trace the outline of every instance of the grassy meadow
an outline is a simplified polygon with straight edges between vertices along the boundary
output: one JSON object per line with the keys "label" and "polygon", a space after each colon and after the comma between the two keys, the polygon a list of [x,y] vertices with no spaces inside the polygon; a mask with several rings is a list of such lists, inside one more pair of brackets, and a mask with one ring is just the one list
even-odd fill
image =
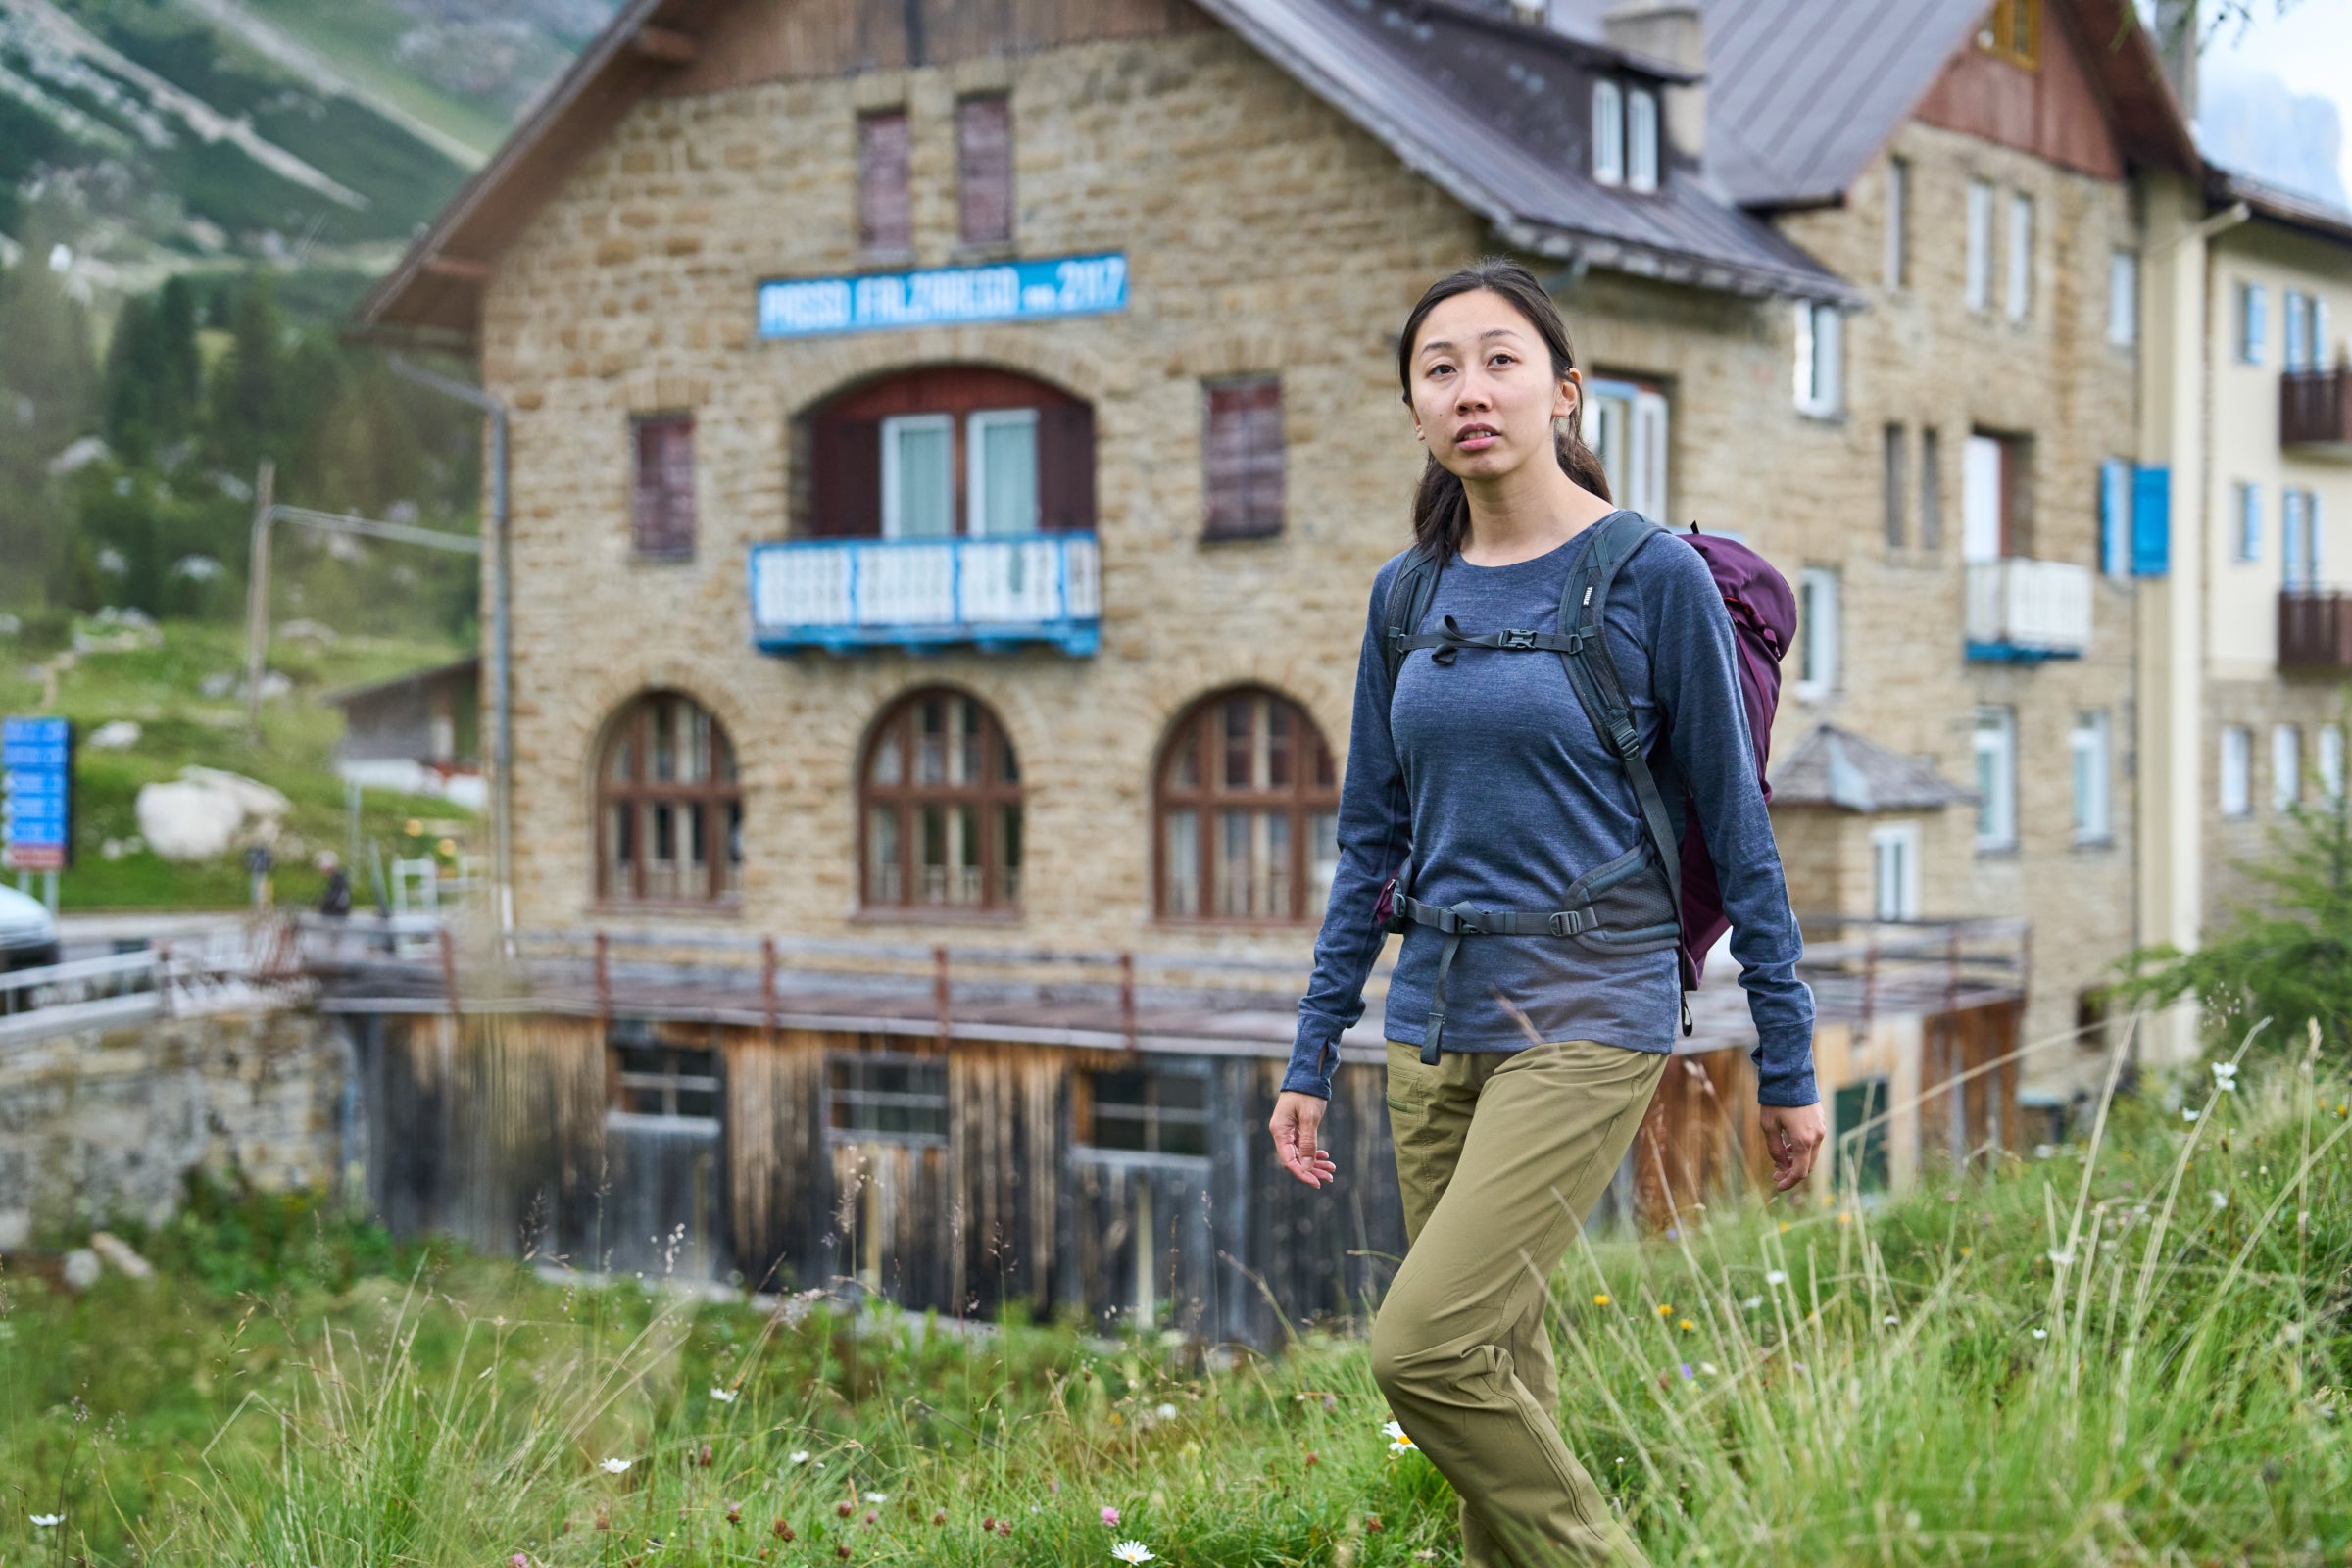
{"label": "grassy meadow", "polygon": [[[1279,1357],[1013,1322],[987,1330],[792,1298],[774,1311],[624,1288],[570,1288],[443,1246],[404,1247],[309,1200],[209,1197],[141,1244],[163,1270],[153,1284],[110,1276],[77,1299],[21,1270],[0,1275],[0,1562],[596,1565],[878,1563],[1027,1566],[1108,1563],[1122,1542],[1175,1565],[1374,1565],[1458,1562],[1449,1490],[1420,1454],[1393,1443],[1360,1339],[1345,1324],[1306,1326]],[[1659,1564],[2339,1564],[2352,1560],[2352,1084],[2315,1036],[2195,1071],[2182,1103],[2120,1098],[2081,1142],[1874,1206],[1760,1204],[1690,1215],[1672,1239],[1601,1242],[1570,1259],[1551,1291],[1567,1435]]]}
{"label": "grassy meadow", "polygon": [[[173,863],[144,849],[108,858],[107,840],[121,846],[138,835],[134,804],[141,784],[174,779],[184,765],[199,764],[251,776],[289,797],[286,826],[304,850],[347,852],[347,797],[331,760],[343,724],[339,710],[318,700],[325,692],[457,658],[446,642],[347,636],[328,643],[276,638],[270,648],[270,668],[288,679],[289,691],[263,704],[259,735],[248,731],[239,690],[204,696],[208,676],[243,681],[244,642],[241,624],[189,619],[164,621],[155,645],[68,655],[55,674],[55,708],[45,707],[43,665],[59,660],[59,650],[21,637],[0,636],[0,713],[57,712],[75,720],[77,737],[74,867],[61,878],[62,906],[70,909],[241,907],[249,899],[240,847],[208,862]],[[478,853],[487,848],[487,829],[447,801],[370,790],[363,798],[362,840],[381,842],[386,857],[422,855],[446,833]],[[279,902],[314,903],[322,881],[306,855],[280,853],[274,879]],[[139,739],[127,749],[101,751],[86,744],[98,726],[122,718],[140,725]],[[371,883],[364,866],[354,868],[355,903],[371,898]]]}

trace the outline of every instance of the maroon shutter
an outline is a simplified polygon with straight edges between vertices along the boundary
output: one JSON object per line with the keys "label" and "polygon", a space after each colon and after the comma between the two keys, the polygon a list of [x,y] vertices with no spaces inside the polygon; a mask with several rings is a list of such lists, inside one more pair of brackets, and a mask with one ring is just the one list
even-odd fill
{"label": "maroon shutter", "polygon": [[958,104],[957,124],[962,241],[967,244],[995,244],[1009,241],[1012,235],[1012,172],[1009,101],[1003,97],[966,98]]}
{"label": "maroon shutter", "polygon": [[1209,387],[1207,394],[1203,440],[1205,512],[1204,532],[1210,537],[1255,537],[1280,531],[1284,486],[1284,458],[1279,381],[1267,378]]}
{"label": "maroon shutter", "polygon": [[894,110],[860,116],[860,244],[867,252],[894,253],[911,249],[911,221],[907,172],[909,142],[906,112]]}
{"label": "maroon shutter", "polygon": [[1095,422],[1092,408],[1084,404],[1048,406],[1039,411],[1038,469],[1040,527],[1048,530],[1092,531],[1096,526],[1095,466],[1096,462]]}
{"label": "maroon shutter", "polygon": [[818,536],[873,538],[881,534],[881,449],[878,419],[826,417],[819,416],[811,421],[811,505],[809,532]]}
{"label": "maroon shutter", "polygon": [[634,549],[645,555],[690,555],[694,542],[694,493],[693,419],[691,416],[656,416],[634,420],[635,472],[632,524]]}

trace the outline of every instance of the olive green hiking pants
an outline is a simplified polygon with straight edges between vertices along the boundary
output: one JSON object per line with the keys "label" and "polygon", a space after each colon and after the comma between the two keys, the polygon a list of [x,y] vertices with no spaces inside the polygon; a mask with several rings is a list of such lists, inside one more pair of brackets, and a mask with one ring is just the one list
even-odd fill
{"label": "olive green hiking pants", "polygon": [[1453,1486],[1460,1498],[1464,1568],[1562,1568],[1572,1564],[1646,1565],[1645,1557],[1561,1437],[1555,1365],[1545,1323],[1546,1286],[1628,1150],[1668,1061],[1667,1055],[1576,1040],[1505,1054],[1444,1054],[1435,1067],[1421,1063],[1418,1047],[1390,1042],[1387,1095],[1409,1247],[1376,1318],[1371,1344],[1374,1375],[1405,1432]]}

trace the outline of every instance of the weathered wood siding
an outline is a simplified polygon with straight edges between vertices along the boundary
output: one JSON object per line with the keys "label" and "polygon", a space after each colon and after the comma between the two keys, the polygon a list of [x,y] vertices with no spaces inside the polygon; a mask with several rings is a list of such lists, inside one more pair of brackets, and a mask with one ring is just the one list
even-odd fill
{"label": "weathered wood siding", "polygon": [[714,18],[694,62],[662,85],[665,94],[702,94],[763,81],[806,80],[991,57],[1018,56],[1092,40],[1142,37],[1199,30],[1214,24],[1185,0],[763,0],[729,7]]}

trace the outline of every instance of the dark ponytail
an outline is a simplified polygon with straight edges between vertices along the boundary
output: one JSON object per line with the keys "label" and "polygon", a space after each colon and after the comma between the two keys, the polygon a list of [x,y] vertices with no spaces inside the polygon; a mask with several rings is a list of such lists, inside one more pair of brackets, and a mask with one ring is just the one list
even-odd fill
{"label": "dark ponytail", "polygon": [[[1539,281],[1527,269],[1506,259],[1491,258],[1458,270],[1432,284],[1409,314],[1398,341],[1398,370],[1405,401],[1410,405],[1411,369],[1415,346],[1426,317],[1440,302],[1481,289],[1498,295],[1524,317],[1547,346],[1555,378],[1564,378],[1574,367],[1573,351],[1563,318]],[[1469,511],[1462,481],[1439,463],[1433,454],[1428,459],[1416,492],[1412,522],[1415,547],[1444,560],[1459,550],[1469,531]],[[1555,427],[1555,451],[1562,469],[1582,487],[1605,501],[1613,501],[1600,459],[1581,441],[1582,398],[1575,417]]]}

